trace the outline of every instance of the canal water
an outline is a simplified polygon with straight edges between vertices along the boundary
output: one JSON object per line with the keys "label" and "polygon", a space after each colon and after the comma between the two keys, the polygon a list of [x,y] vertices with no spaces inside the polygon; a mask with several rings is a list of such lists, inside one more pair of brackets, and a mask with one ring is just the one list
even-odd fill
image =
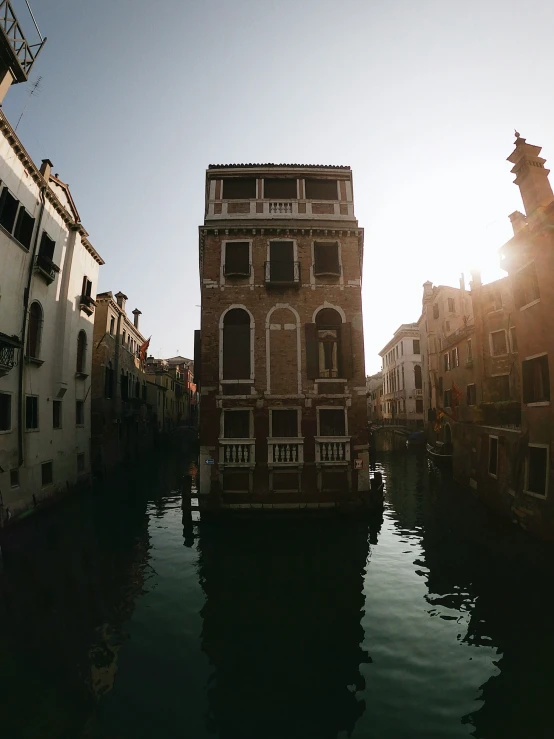
{"label": "canal water", "polygon": [[381,455],[376,464],[386,480],[386,506],[382,518],[367,522],[336,520],[263,520],[191,523],[182,510],[179,491],[182,468],[168,457],[144,462],[140,470],[52,510],[15,530],[5,545],[0,570],[0,735],[8,739],[139,739],[143,737],[247,739],[334,739],[338,737],[413,739],[548,737],[553,735],[554,648],[552,552],[527,538],[524,532],[489,515],[468,493],[429,469],[424,457],[406,452]]}

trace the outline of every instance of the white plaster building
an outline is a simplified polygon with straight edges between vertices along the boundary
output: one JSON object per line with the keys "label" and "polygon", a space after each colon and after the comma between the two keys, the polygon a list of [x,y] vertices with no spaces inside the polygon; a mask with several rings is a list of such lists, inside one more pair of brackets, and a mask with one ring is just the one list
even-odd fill
{"label": "white plaster building", "polygon": [[418,323],[401,324],[395,332],[393,337],[379,353],[383,361],[383,391],[381,412],[384,420],[389,423],[396,422],[402,425],[408,425],[416,427],[422,427],[424,418],[422,361],[420,343],[420,333]]}
{"label": "white plaster building", "polygon": [[0,111],[0,520],[8,513],[17,514],[90,478],[90,393],[94,303],[99,267],[104,262],[89,241],[67,185],[51,172],[51,163],[46,159],[38,170],[4,116]]}

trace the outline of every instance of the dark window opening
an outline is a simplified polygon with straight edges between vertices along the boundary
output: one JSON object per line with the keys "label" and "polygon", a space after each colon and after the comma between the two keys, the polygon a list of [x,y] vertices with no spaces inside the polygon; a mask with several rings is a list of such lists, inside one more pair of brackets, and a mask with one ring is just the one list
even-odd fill
{"label": "dark window opening", "polygon": [[315,242],[314,247],[314,275],[340,275],[341,270],[339,260],[339,247],[338,243]]}
{"label": "dark window opening", "polygon": [[293,283],[295,279],[294,246],[292,241],[272,241],[270,244],[270,260],[268,265],[270,274],[266,275],[266,281],[277,283]]}
{"label": "dark window opening", "polygon": [[62,401],[58,400],[53,400],[52,408],[53,416],[53,429],[62,429]]}
{"label": "dark window opening", "polygon": [[225,315],[223,331],[223,379],[250,379],[250,316],[245,310],[237,308],[228,311]]}
{"label": "dark window opening", "polygon": [[420,341],[415,339],[413,341],[413,354],[420,354]]}
{"label": "dark window opening", "polygon": [[250,410],[231,410],[229,411],[224,411],[224,439],[243,438],[245,439],[250,438]]}
{"label": "dark window opening", "polygon": [[52,484],[53,480],[53,464],[51,461],[49,462],[42,463],[41,467],[42,487]]}
{"label": "dark window opening", "polygon": [[494,402],[501,401],[505,401],[510,399],[510,390],[509,375],[502,375],[500,376],[492,377],[490,381],[490,387],[491,395],[490,400]]}
{"label": "dark window opening", "polygon": [[47,233],[43,231],[42,235],[39,250],[39,256],[48,261],[53,262],[55,245],[55,241],[51,239]]}
{"label": "dark window opening", "polygon": [[11,431],[11,395],[6,393],[0,393],[0,431]]}
{"label": "dark window opening", "polygon": [[14,234],[15,238],[24,246],[28,249],[30,248],[35,221],[33,217],[21,206],[18,216]]}
{"label": "dark window opening", "polygon": [[31,430],[38,429],[38,396],[26,396],[25,403],[25,426],[26,430]]}
{"label": "dark window opening", "polygon": [[122,401],[128,401],[128,381],[125,372],[121,372],[120,381],[121,397]]}
{"label": "dark window opening", "polygon": [[92,281],[87,278],[86,274],[83,278],[82,289],[82,296],[90,298],[91,297],[92,287]]}
{"label": "dark window opening", "polygon": [[529,446],[527,463],[528,467],[527,491],[541,496],[546,496],[548,468],[547,469],[548,453],[547,447],[537,447]]}
{"label": "dark window opening", "polygon": [[519,271],[514,277],[513,283],[514,287],[514,297],[516,308],[520,308],[540,298],[540,295],[537,278],[535,264],[531,263],[526,267]]}
{"label": "dark window opening", "polygon": [[340,341],[340,336],[342,321],[338,312],[334,309],[326,308],[318,312],[316,319],[318,346],[318,356],[319,378],[335,378],[340,377],[341,362]]}
{"label": "dark window opening", "polygon": [[450,389],[444,391],[444,407],[446,408],[451,407],[452,403],[452,392]]}
{"label": "dark window opening", "polygon": [[76,426],[84,426],[84,400],[76,400]]}
{"label": "dark window opening", "polygon": [[438,304],[434,304],[433,307],[433,317],[434,319],[438,319],[439,317],[439,306]]}
{"label": "dark window opening", "polygon": [[248,242],[229,242],[225,244],[225,251],[224,272],[225,276],[249,276],[250,272],[250,248]]}
{"label": "dark window opening", "polygon": [[506,333],[504,330],[500,330],[491,333],[491,342],[492,354],[495,356],[502,355],[507,353],[507,348]]}
{"label": "dark window opening", "polygon": [[81,474],[85,472],[85,455],[84,453],[81,453],[77,454],[77,470],[78,474]]}
{"label": "dark window opening", "polygon": [[19,470],[17,469],[14,469],[10,470],[10,486],[13,487],[18,487],[19,485]]}
{"label": "dark window opening", "polygon": [[338,189],[336,180],[324,179],[305,179],[305,197],[309,200],[338,200]]}
{"label": "dark window opening", "polygon": [[223,199],[251,199],[256,198],[256,190],[257,182],[255,178],[227,178],[223,180]]}
{"label": "dark window opening", "polygon": [[416,399],[416,412],[419,413],[423,413],[423,400],[421,399]]}
{"label": "dark window opening", "polygon": [[345,421],[345,412],[343,408],[339,408],[335,409],[319,409],[320,431],[320,436],[346,436]]}
{"label": "dark window opening", "polygon": [[110,326],[109,333],[112,335],[114,335],[115,331],[115,317],[112,316],[110,320]]}
{"label": "dark window opening", "polygon": [[0,223],[5,229],[11,233],[13,229],[19,204],[17,199],[9,192],[7,188],[4,188],[0,197]]}
{"label": "dark window opening", "polygon": [[420,366],[416,365],[414,368],[414,374],[415,388],[418,389],[422,389],[423,385],[422,384],[422,371]]}
{"label": "dark window opening", "polygon": [[468,406],[472,405],[476,405],[476,384],[468,384],[466,388],[466,401]]}
{"label": "dark window opening", "polygon": [[42,325],[42,319],[43,315],[41,305],[37,302],[32,302],[29,312],[29,322],[27,336],[27,342],[26,353],[28,357],[35,358],[39,358],[41,333]]}
{"label": "dark window opening", "polygon": [[448,298],[448,310],[450,313],[454,313],[455,311],[455,302],[454,298]]}
{"label": "dark window opening", "polygon": [[550,388],[548,359],[547,354],[533,359],[522,361],[523,403],[544,402],[550,400]]}
{"label": "dark window opening", "polygon": [[296,410],[292,409],[279,409],[277,410],[272,410],[272,437],[281,438],[294,437],[298,437],[298,415]]}
{"label": "dark window opening", "polygon": [[77,346],[77,358],[76,369],[77,373],[84,373],[86,366],[86,347],[87,343],[85,331],[80,331],[78,335]]}
{"label": "dark window opening", "polygon": [[105,373],[104,396],[107,398],[113,398],[114,380],[114,371],[111,362],[105,369]]}
{"label": "dark window opening", "polygon": [[293,199],[297,198],[297,180],[289,178],[266,178],[264,181],[264,198],[269,199]]}
{"label": "dark window opening", "polygon": [[489,463],[488,468],[489,474],[497,476],[498,466],[498,439],[495,437],[489,436]]}

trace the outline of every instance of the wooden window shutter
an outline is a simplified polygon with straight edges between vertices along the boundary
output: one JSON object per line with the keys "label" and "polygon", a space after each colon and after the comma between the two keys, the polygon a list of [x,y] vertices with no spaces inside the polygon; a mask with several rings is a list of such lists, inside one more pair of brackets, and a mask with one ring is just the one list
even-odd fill
{"label": "wooden window shutter", "polygon": [[353,354],[351,330],[351,323],[343,323],[341,326],[341,332],[340,336],[342,365],[341,370],[341,376],[348,380],[353,377]]}
{"label": "wooden window shutter", "polygon": [[315,323],[309,323],[305,325],[306,362],[306,374],[308,379],[316,379],[319,375],[318,345],[317,332],[317,327]]}

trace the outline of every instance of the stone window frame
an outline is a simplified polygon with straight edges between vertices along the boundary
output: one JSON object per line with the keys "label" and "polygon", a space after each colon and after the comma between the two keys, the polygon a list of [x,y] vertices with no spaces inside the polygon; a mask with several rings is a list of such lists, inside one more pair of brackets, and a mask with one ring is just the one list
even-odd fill
{"label": "stone window frame", "polygon": [[[490,353],[491,357],[502,357],[507,356],[510,352],[509,338],[507,330],[502,328],[503,329],[497,329],[489,332],[489,345]],[[505,341],[506,351],[501,353],[494,353],[493,334],[501,333],[503,331]]]}
{"label": "stone window frame", "polygon": [[346,406],[330,405],[322,405],[316,407],[316,426],[317,432],[316,436],[321,438],[320,415],[320,410],[338,410],[340,409],[344,411],[345,423],[345,434],[344,438],[349,437],[348,418],[348,409]]}
{"label": "stone window frame", "polygon": [[[311,258],[310,281],[311,285],[317,285],[317,280],[323,277],[337,277],[337,282],[333,284],[344,285],[344,267],[342,257],[342,244],[340,239],[336,238],[314,238],[311,242],[310,246],[311,254]],[[337,244],[338,254],[339,273],[335,275],[334,273],[326,274],[315,274],[315,243],[322,243]]]}
{"label": "stone window frame", "polygon": [[298,406],[290,406],[281,406],[267,409],[269,410],[269,439],[278,438],[290,438],[288,437],[274,437],[273,432],[273,418],[272,416],[274,411],[278,411],[285,410],[291,411],[293,410],[297,412],[297,433],[296,437],[289,437],[294,438],[302,439],[301,427],[302,415],[302,408]]}
{"label": "stone window frame", "polygon": [[528,443],[527,447],[542,448],[546,448],[546,464],[545,494],[541,495],[528,490],[529,478],[529,455],[527,451],[525,461],[524,494],[537,498],[541,500],[545,500],[548,498],[549,480],[550,476],[549,472],[550,468],[550,444],[538,443]]}
{"label": "stone window frame", "polygon": [[14,429],[13,417],[14,415],[14,395],[13,391],[4,390],[0,391],[0,395],[5,395],[9,397],[9,402],[10,406],[9,411],[9,428],[4,429],[0,429],[0,434],[7,434],[11,433]]}
{"label": "stone window frame", "polygon": [[[498,479],[499,465],[499,435],[490,434],[488,435],[489,441],[488,448],[487,463],[487,467],[488,475],[494,479]],[[495,438],[496,442],[496,458],[495,473],[491,472],[491,449],[492,449],[490,440]]]}
{"label": "stone window frame", "polygon": [[[219,384],[236,384],[243,383],[251,386],[255,381],[255,322],[254,317],[250,310],[243,304],[233,304],[230,305],[221,313],[219,321]],[[234,309],[241,309],[247,312],[250,318],[250,378],[246,378],[237,380],[225,380],[223,377],[223,340],[224,318],[227,313]]]}
{"label": "stone window frame", "polygon": [[[224,239],[221,243],[220,268],[220,286],[224,286],[227,284],[224,272],[224,268],[226,256],[226,245],[229,243],[242,243],[249,242],[249,257],[250,273],[247,284],[253,289],[254,283],[253,245],[253,238],[237,238],[235,239]],[[242,278],[241,285],[246,284],[246,278]]]}
{"label": "stone window frame", "polygon": [[255,439],[254,430],[254,420],[253,407],[237,406],[221,408],[220,421],[220,439],[226,439],[225,434],[225,413],[240,411],[247,411],[249,414],[249,436],[245,438],[252,440]]}

